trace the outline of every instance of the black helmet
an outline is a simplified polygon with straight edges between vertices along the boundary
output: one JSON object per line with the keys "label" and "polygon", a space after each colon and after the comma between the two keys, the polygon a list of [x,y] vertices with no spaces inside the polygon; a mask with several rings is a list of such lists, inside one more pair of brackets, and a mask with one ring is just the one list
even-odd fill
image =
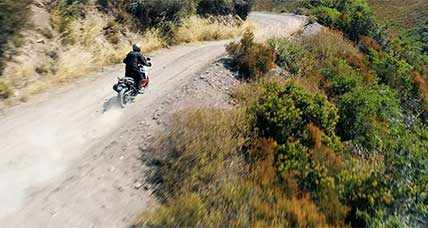
{"label": "black helmet", "polygon": [[133,44],[132,48],[133,50],[133,51],[137,52],[141,52],[141,49],[139,44]]}

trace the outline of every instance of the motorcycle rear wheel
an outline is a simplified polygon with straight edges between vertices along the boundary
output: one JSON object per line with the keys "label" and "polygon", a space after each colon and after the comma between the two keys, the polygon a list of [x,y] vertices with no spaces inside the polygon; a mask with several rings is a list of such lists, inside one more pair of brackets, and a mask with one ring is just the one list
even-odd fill
{"label": "motorcycle rear wheel", "polygon": [[118,96],[119,102],[121,107],[124,108],[125,108],[128,103],[129,103],[130,99],[130,94],[129,94],[127,89],[123,89],[119,92]]}

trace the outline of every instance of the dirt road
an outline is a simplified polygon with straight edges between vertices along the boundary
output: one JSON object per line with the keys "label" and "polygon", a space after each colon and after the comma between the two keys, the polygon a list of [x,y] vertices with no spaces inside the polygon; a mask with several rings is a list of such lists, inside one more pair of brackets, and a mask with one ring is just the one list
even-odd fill
{"label": "dirt road", "polygon": [[[133,104],[125,109],[120,109],[115,102],[115,95],[111,88],[117,77],[123,75],[123,66],[117,65],[90,76],[66,88],[55,89],[23,105],[9,109],[0,115],[0,227],[124,227],[130,224],[139,212],[149,209],[154,204],[148,188],[141,179],[141,164],[138,160],[141,145],[135,143],[150,139],[160,130],[161,115],[157,114],[160,109],[173,111],[182,96],[180,92],[184,86],[188,86],[199,73],[225,53],[225,45],[230,41],[219,41],[191,45],[179,46],[159,51],[151,54],[153,63],[151,88]],[[254,13],[250,17],[259,27],[263,34],[292,34],[301,29],[306,22],[305,18],[291,15],[278,15]],[[144,132],[131,131],[138,125]]]}

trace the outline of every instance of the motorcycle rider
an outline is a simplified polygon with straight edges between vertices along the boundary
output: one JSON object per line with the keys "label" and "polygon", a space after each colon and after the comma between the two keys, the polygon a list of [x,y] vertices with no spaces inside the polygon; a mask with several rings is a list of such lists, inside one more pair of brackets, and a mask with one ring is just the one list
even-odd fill
{"label": "motorcycle rider", "polygon": [[125,77],[129,77],[134,79],[136,88],[139,90],[141,89],[140,83],[142,79],[145,79],[146,75],[140,71],[140,67],[141,65],[146,66],[151,66],[151,65],[143,55],[142,55],[140,46],[137,44],[133,44],[132,49],[132,51],[128,53],[126,57],[122,62],[126,64],[125,73]]}

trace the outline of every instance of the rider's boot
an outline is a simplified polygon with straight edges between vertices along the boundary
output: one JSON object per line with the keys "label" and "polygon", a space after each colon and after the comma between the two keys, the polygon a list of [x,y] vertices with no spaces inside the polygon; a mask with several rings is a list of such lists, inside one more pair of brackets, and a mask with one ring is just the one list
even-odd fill
{"label": "rider's boot", "polygon": [[144,94],[145,90],[145,87],[144,87],[140,84],[138,88],[138,94]]}

